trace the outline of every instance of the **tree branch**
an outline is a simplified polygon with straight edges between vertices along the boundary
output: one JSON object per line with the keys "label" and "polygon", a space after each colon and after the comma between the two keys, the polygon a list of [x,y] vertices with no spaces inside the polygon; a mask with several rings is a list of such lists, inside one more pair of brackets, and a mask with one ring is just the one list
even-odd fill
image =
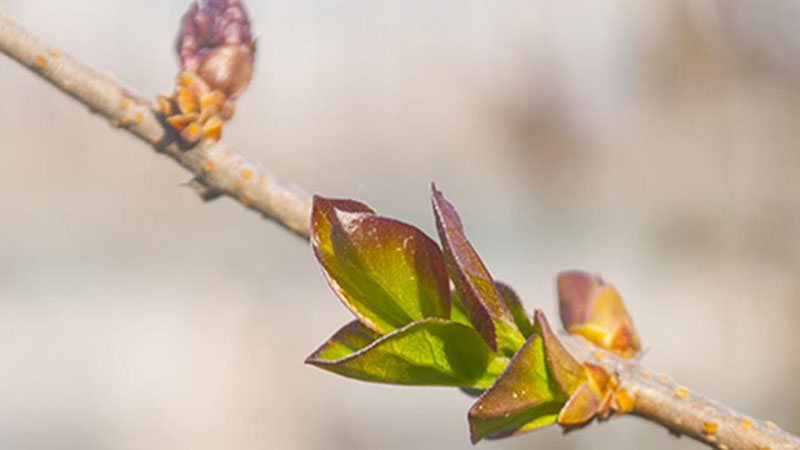
{"label": "tree branch", "polygon": [[[41,40],[14,22],[7,14],[0,12],[0,50],[111,122],[151,145],[158,152],[167,155],[193,174],[192,186],[205,201],[224,194],[275,221],[299,236],[307,238],[309,233],[311,202],[310,196],[297,187],[285,183],[256,166],[222,142],[204,142],[192,148],[182,147],[173,130],[154,112],[150,103],[123,88],[111,78],[101,74]],[[783,431],[771,422],[754,419],[682,387],[663,376],[655,376],[638,361],[620,358],[602,350],[580,337],[561,333],[564,343],[577,360],[597,364],[618,377],[620,389],[626,389],[634,401],[631,413],[664,426],[674,433],[688,436],[708,445],[731,450],[779,450],[800,449],[800,438]]]}
{"label": "tree branch", "polygon": [[619,389],[625,389],[633,399],[633,408],[631,413],[663,426],[676,435],[685,435],[722,450],[800,450],[800,438],[781,429],[772,422],[755,419],[682,386],[664,374],[655,374],[637,360],[622,358],[598,348],[581,337],[562,332],[560,336],[565,345],[577,360],[601,365],[608,373],[615,374],[619,381]]}
{"label": "tree branch", "polygon": [[223,142],[204,141],[192,148],[182,146],[172,128],[162,120],[147,101],[123,88],[110,77],[101,74],[38,38],[23,28],[5,13],[0,10],[0,51],[24,65],[107,120],[151,145],[156,151],[167,155],[195,175],[190,185],[205,201],[226,195],[282,225],[298,235],[307,238],[310,220],[311,202],[310,196],[297,187],[285,183],[250,162]]}

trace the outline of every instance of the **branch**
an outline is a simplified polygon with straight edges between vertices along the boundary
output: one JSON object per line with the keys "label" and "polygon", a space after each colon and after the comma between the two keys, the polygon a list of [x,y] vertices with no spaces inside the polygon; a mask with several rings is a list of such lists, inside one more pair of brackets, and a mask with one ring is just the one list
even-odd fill
{"label": "branch", "polygon": [[191,149],[181,145],[174,130],[155,113],[151,104],[137,95],[123,88],[110,77],[101,74],[38,38],[23,28],[5,13],[0,10],[0,50],[109,121],[151,145],[158,152],[167,155],[194,175],[190,184],[205,201],[225,195],[277,222],[301,237],[308,238],[311,198],[299,188],[285,183],[250,162],[223,142],[204,141]]}
{"label": "branch", "polygon": [[[119,84],[41,40],[18,25],[6,13],[0,12],[0,51],[19,62],[115,125],[146,142],[158,152],[167,155],[194,175],[191,184],[205,201],[224,194],[275,221],[297,235],[308,238],[311,198],[299,188],[285,183],[256,166],[222,142],[204,142],[192,148],[185,148],[180,145],[172,128],[165,124],[149,102],[123,88]],[[632,414],[661,425],[678,435],[685,435],[719,449],[742,450],[777,450],[800,449],[800,438],[781,430],[772,422],[754,419],[682,387],[662,375],[654,377],[652,372],[635,360],[621,358],[602,350],[580,337],[562,333],[563,342],[578,361],[596,363],[619,378],[619,389],[625,389],[633,399]]]}
{"label": "branch", "polygon": [[622,358],[598,348],[581,337],[562,332],[560,337],[572,355],[581,362],[588,362],[600,365],[609,373],[616,375],[619,381],[619,388],[627,391],[633,400],[631,413],[663,426],[676,435],[685,435],[722,450],[800,450],[800,438],[781,429],[774,422],[758,420],[683,387],[664,374],[656,374],[634,359]]}

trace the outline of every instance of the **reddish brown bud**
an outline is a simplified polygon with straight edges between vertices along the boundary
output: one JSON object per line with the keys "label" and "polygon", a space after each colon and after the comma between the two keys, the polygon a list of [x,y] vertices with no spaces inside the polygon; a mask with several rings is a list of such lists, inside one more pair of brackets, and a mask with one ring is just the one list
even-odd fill
{"label": "reddish brown bud", "polygon": [[239,96],[248,86],[252,74],[255,52],[255,44],[252,38],[248,16],[240,0],[203,0],[191,6],[183,18],[181,27],[177,40],[177,49],[183,69],[197,73],[212,89],[221,91],[231,100]]}
{"label": "reddish brown bud", "polygon": [[558,288],[561,318],[565,328],[569,333],[581,335],[594,343],[623,357],[632,357],[641,349],[641,343],[630,316],[614,286],[606,283],[601,279],[584,272],[563,272],[558,278]]}

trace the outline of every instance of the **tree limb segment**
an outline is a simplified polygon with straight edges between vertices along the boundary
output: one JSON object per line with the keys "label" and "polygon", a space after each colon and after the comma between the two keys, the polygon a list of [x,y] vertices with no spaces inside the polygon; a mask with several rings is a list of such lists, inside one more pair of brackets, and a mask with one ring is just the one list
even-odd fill
{"label": "tree limb segment", "polygon": [[[111,122],[151,145],[157,152],[165,154],[195,175],[190,185],[206,201],[224,194],[273,220],[299,236],[307,238],[309,233],[311,202],[310,196],[297,187],[284,183],[251,163],[222,142],[203,142],[192,148],[182,147],[171,127],[163,122],[150,103],[120,86],[112,77],[101,74],[36,37],[13,21],[7,14],[0,12],[0,50]],[[713,447],[732,450],[800,450],[800,438],[778,428],[774,423],[754,419],[682,387],[665,377],[655,375],[635,360],[621,358],[602,350],[580,337],[561,332],[561,336],[567,348],[578,361],[596,363],[619,378],[619,389],[626,389],[634,399],[633,414],[663,426],[676,434],[688,436]]]}
{"label": "tree limb segment", "polygon": [[600,349],[582,337],[562,332],[560,337],[572,355],[579,361],[597,364],[618,378],[619,388],[627,390],[634,402],[631,413],[663,426],[676,435],[685,435],[713,447],[723,450],[800,450],[800,438],[781,429],[772,422],[755,419],[681,386],[665,374],[655,374],[635,359],[626,359]]}
{"label": "tree limb segment", "polygon": [[170,126],[164,122],[147,101],[120,86],[110,75],[100,73],[43,41],[20,26],[4,12],[0,12],[0,50],[85,105],[92,111],[108,119],[112,125],[123,129],[151,145],[155,150],[168,156],[195,175],[190,185],[205,201],[226,195],[282,225],[299,236],[307,238],[310,220],[311,197],[297,187],[285,183],[248,161],[223,142],[204,141],[190,149],[183,146]]}

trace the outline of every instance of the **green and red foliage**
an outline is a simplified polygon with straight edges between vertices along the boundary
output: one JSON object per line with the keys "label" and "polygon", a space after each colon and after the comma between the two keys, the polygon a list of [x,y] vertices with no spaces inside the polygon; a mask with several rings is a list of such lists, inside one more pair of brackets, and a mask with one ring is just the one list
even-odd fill
{"label": "green and red foliage", "polygon": [[[481,394],[468,413],[472,442],[517,434],[557,423],[568,429],[586,424],[595,417],[606,418],[614,411],[624,412],[616,398],[616,378],[597,366],[579,363],[570,355],[540,309],[530,319],[515,291],[508,285],[495,281],[467,237],[455,207],[432,185],[432,204],[441,246],[412,225],[379,215],[367,205],[356,201],[314,197],[310,243],[329,286],[356,318],[337,332],[308,358],[305,362],[346,377],[373,382],[407,385],[453,386]],[[583,272],[567,272],[558,277],[562,317],[567,330],[586,336],[602,347],[628,357],[638,352],[640,344],[629,316],[614,288]]]}

